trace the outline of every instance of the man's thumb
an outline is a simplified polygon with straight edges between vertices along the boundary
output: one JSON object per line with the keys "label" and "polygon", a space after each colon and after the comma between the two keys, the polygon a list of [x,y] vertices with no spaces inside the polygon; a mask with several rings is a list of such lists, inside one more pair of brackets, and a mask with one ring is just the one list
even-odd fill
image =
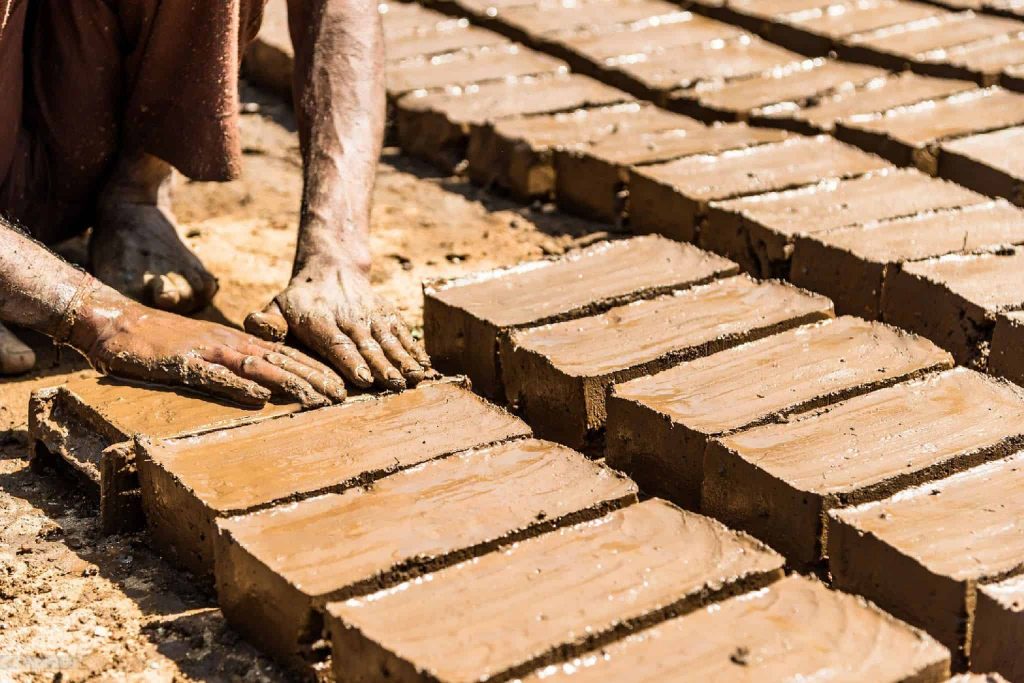
{"label": "man's thumb", "polygon": [[268,341],[283,342],[288,334],[288,325],[276,301],[272,301],[260,312],[249,313],[244,322],[245,330],[249,333]]}

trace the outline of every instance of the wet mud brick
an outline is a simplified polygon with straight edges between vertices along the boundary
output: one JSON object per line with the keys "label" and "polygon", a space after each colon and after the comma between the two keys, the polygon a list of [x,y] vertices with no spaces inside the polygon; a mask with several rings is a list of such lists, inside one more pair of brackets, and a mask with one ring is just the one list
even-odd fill
{"label": "wet mud brick", "polygon": [[1024,123],[1024,95],[1010,92],[1001,88],[988,88],[966,92],[941,100],[920,103],[878,114],[852,117],[836,124],[834,133],[839,139],[880,155],[901,166],[915,166],[932,175],[937,175],[940,145],[946,140],[1013,126]]}
{"label": "wet mud brick", "polygon": [[948,96],[975,89],[976,85],[968,81],[936,78],[906,72],[872,80],[859,88],[843,91],[820,99],[805,107],[786,105],[765,108],[760,111],[758,120],[767,125],[780,127],[805,134],[813,134],[831,132],[838,121],[858,115],[865,115]]}
{"label": "wet mud brick", "polygon": [[665,107],[668,103],[672,93],[681,88],[690,88],[700,83],[715,83],[759,75],[775,69],[790,68],[804,60],[802,56],[757,38],[744,35],[738,38],[676,47],[650,54],[641,59],[624,59],[619,63],[609,64],[604,70],[606,79],[628,91]]}
{"label": "wet mud brick", "polygon": [[[705,229],[701,235],[702,245],[718,253],[730,254],[749,272],[765,277],[789,277],[795,239],[803,235],[827,235],[829,231],[846,226],[859,225],[890,218],[914,215],[922,212],[990,202],[987,198],[951,183],[927,176],[915,170],[890,169],[857,178],[844,180],[830,179],[807,187],[711,203]],[[829,281],[829,292],[843,285]]]}
{"label": "wet mud brick", "polygon": [[671,113],[652,105],[633,102],[613,106],[544,115],[520,117],[472,126],[468,148],[468,176],[481,185],[494,184],[508,191],[517,198],[526,201],[553,196],[555,189],[554,150],[569,148],[587,148],[609,137],[634,133],[703,128],[702,124],[680,115]]}
{"label": "wet mud brick", "polygon": [[386,39],[385,53],[387,61],[391,63],[422,57],[430,57],[482,47],[496,47],[509,42],[507,38],[495,32],[469,25],[468,20],[462,19],[454,25],[448,25],[450,19],[441,15],[443,22],[439,27],[430,27],[424,30],[390,37]]}
{"label": "wet mud brick", "polygon": [[507,398],[540,435],[579,448],[598,446],[606,415],[606,394],[611,385],[648,374],[805,323],[832,317],[832,304],[828,300],[778,282],[757,283],[742,275],[682,292],[615,308],[597,316],[518,331],[501,341],[502,372]]}
{"label": "wet mud brick", "polygon": [[841,318],[794,329],[683,364],[657,374],[613,386],[609,396],[605,458],[608,464],[629,474],[647,494],[660,496],[689,509],[700,509],[704,451],[711,439],[792,416],[932,372],[952,368],[952,357],[926,340],[883,325],[854,318]]}
{"label": "wet mud brick", "polygon": [[447,683],[478,681],[508,681],[543,665],[555,663],[726,596],[757,589],[781,578],[781,558],[746,536],[732,532],[714,520],[678,509],[660,500],[650,500],[573,527],[561,529],[482,558],[433,573],[430,581],[414,581],[406,588],[328,605],[327,625],[332,637],[336,678],[348,681],[443,681]]}
{"label": "wet mud brick", "polygon": [[686,19],[689,13],[680,9],[679,5],[661,0],[591,0],[567,3],[556,0],[542,0],[538,2],[501,9],[499,19],[502,32],[516,40],[539,47],[547,47],[546,42],[554,37],[582,33],[603,33],[626,29],[630,25],[638,22],[677,23]]}
{"label": "wet mud brick", "polygon": [[945,13],[923,20],[848,37],[836,45],[839,58],[870,64],[897,71],[910,66],[915,67],[939,51],[946,50],[962,45],[1008,36],[1024,31],[1024,23],[1015,20],[967,12]]}
{"label": "wet mud brick", "polygon": [[243,516],[219,520],[215,547],[218,602],[228,619],[245,637],[279,658],[301,668],[310,644],[320,638],[321,622],[316,610],[328,602],[364,595],[481,555],[543,532],[598,517],[636,501],[636,486],[630,480],[568,449],[543,441],[525,440],[459,454],[385,477],[369,488],[328,495]]}
{"label": "wet mud brick", "polygon": [[962,252],[995,250],[1005,245],[1024,244],[1024,212],[1002,200],[948,211],[934,211],[914,216],[796,237],[790,277],[794,284],[829,296],[835,303],[837,311],[877,320],[881,315],[881,303],[885,280],[906,262],[921,260]]}
{"label": "wet mud brick", "polygon": [[[906,490],[888,499],[832,513],[829,523],[829,566],[836,587],[863,595],[885,610],[924,629],[953,651],[955,657],[965,663],[972,657],[971,631],[979,585],[1024,571],[1024,456],[1019,454],[1004,460],[988,463],[942,480]],[[985,671],[991,663],[982,663]]]}
{"label": "wet mud brick", "polygon": [[[699,127],[650,133],[630,132],[614,135],[586,148],[565,148],[555,152],[556,196],[559,206],[569,212],[606,222],[616,222],[627,208],[622,191],[628,191],[629,167],[650,165],[684,157],[740,149],[786,140],[786,132],[752,127],[741,124],[706,127],[697,123]],[[690,233],[673,234],[667,230],[664,234],[690,242]],[[655,232],[649,229],[637,232]]]}
{"label": "wet mud brick", "polygon": [[170,560],[202,577],[213,570],[214,520],[264,508],[273,504],[368,484],[393,472],[466,449],[529,435],[527,425],[462,388],[448,384],[436,384],[362,403],[332,407],[190,438],[141,444],[138,459],[143,504],[152,540]]}
{"label": "wet mud brick", "polygon": [[607,105],[631,101],[633,97],[582,75],[560,73],[537,77],[529,77],[486,83],[448,92],[410,93],[399,99],[394,108],[398,142],[405,153],[427,160],[447,170],[454,170],[466,157],[472,127],[510,117],[559,112],[569,112],[585,107]]}
{"label": "wet mud brick", "polygon": [[1024,143],[1024,127],[1015,127],[999,131],[971,136],[942,143],[938,163],[938,175],[985,194],[1007,198],[1015,204],[1024,205],[1024,163],[1016,152]]}
{"label": "wet mud brick", "polygon": [[920,72],[945,77],[968,79],[985,86],[999,84],[1004,69],[1024,63],[1024,35],[1011,35],[992,40],[979,42],[938,51],[932,56],[924,58],[915,68]]}
{"label": "wet mud brick", "polygon": [[632,168],[629,173],[629,217],[632,230],[639,233],[654,232],[684,241],[705,240],[701,230],[711,202],[790,188],[817,182],[825,178],[842,178],[856,176],[890,167],[883,159],[839,142],[827,136],[793,137],[780,142],[715,154],[693,156],[662,164]]}
{"label": "wet mud brick", "polygon": [[523,264],[514,267],[426,285],[424,292],[424,339],[428,352],[437,366],[463,368],[470,378],[476,391],[493,398],[503,397],[498,354],[498,339],[510,330],[589,316],[624,303],[702,284],[738,273],[735,264],[691,246],[655,237],[645,237],[622,241],[601,243],[554,259]]}
{"label": "wet mud brick", "polygon": [[988,368],[991,372],[1007,378],[1019,384],[1024,385],[1024,312],[1017,311],[1004,314],[999,316],[993,333]]}
{"label": "wet mud brick", "polygon": [[1009,89],[1018,92],[1024,92],[1024,64],[1007,67],[1000,76],[1000,84]]}
{"label": "wet mud brick", "polygon": [[1024,441],[1024,391],[1013,385],[960,367],[943,373],[873,392],[784,424],[767,425],[712,441],[705,455],[702,510],[729,525],[750,532],[783,553],[794,567],[812,567],[821,560],[831,533],[827,513],[832,510],[885,498],[893,493],[1014,452]]}
{"label": "wet mud brick", "polygon": [[606,67],[638,59],[651,60],[679,49],[734,40],[745,35],[741,29],[704,17],[687,12],[672,15],[670,22],[667,17],[659,17],[656,22],[647,21],[616,31],[586,31],[552,38],[548,44],[549,49],[567,61],[575,69],[611,79],[616,75]]}
{"label": "wet mud brick", "polygon": [[699,84],[692,88],[682,89],[669,95],[665,107],[705,121],[750,121],[759,123],[770,120],[760,116],[762,110],[773,111],[783,106],[800,106],[845,89],[851,89],[885,75],[884,71],[874,67],[822,59],[799,62],[757,77],[729,82]]}
{"label": "wet mud brick", "polygon": [[780,18],[786,15],[810,11],[835,3],[830,0],[696,0],[695,5],[708,15],[745,28],[763,35],[768,35]]}
{"label": "wet mud brick", "polygon": [[766,35],[773,41],[809,56],[824,56],[835,49],[838,42],[849,36],[918,21],[941,14],[944,10],[928,4],[899,0],[861,0],[857,2],[833,4],[777,16],[766,30]]}
{"label": "wet mud brick", "polygon": [[134,530],[143,525],[132,437],[139,434],[157,438],[173,438],[233,427],[297,411],[299,404],[268,405],[260,409],[249,409],[182,391],[132,384],[100,377],[86,377],[60,386],[34,392],[30,402],[28,428],[35,459],[58,456],[91,484],[100,501],[101,524],[106,533]]}
{"label": "wet mud brick", "polygon": [[425,57],[389,64],[386,68],[387,90],[390,98],[395,99],[409,92],[462,88],[475,84],[493,81],[501,81],[519,77],[547,74],[567,73],[567,65],[562,61],[513,43],[490,47],[484,47],[429,58]]}
{"label": "wet mud brick", "polygon": [[524,683],[595,683],[609,681],[730,681],[734,683],[810,680],[820,676],[833,680],[943,682],[948,677],[951,661],[947,650],[925,634],[891,617],[858,597],[830,590],[818,581],[792,575],[754,593],[728,599],[708,609],[663,623],[562,664],[553,664],[524,679]]}
{"label": "wet mud brick", "polygon": [[953,255],[907,264],[886,280],[882,300],[883,319],[928,337],[952,353],[957,362],[983,368],[987,358],[996,317],[1000,313],[1021,308],[1024,303],[1024,250],[1016,249],[1004,253],[967,256]]}
{"label": "wet mud brick", "polygon": [[971,656],[972,668],[977,670],[996,671],[1014,681],[1024,679],[1024,658],[1021,651],[1021,644],[1024,640],[1024,577],[1017,576],[999,583],[978,587]]}

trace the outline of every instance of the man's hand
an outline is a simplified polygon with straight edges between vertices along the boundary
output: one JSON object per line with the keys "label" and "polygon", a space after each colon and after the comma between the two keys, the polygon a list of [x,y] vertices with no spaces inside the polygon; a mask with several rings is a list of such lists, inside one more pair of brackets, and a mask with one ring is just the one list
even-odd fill
{"label": "man's hand", "polygon": [[137,304],[104,287],[83,302],[70,333],[69,343],[84,353],[93,366],[102,372],[130,379],[187,387],[245,405],[261,406],[273,395],[297,401],[308,407],[318,407],[345,400],[346,393],[343,381],[325,365],[281,344],[268,342],[237,330],[213,323],[193,320]]}
{"label": "man's hand", "polygon": [[422,347],[414,340],[405,324],[391,306],[376,296],[363,269],[349,262],[323,262],[318,260],[307,264],[294,275],[286,289],[263,311],[251,314],[245,321],[247,331],[267,339],[283,340],[289,331],[307,347],[326,359],[352,383],[361,387],[369,387],[375,382],[386,388],[401,389],[421,381],[431,372],[429,359]]}

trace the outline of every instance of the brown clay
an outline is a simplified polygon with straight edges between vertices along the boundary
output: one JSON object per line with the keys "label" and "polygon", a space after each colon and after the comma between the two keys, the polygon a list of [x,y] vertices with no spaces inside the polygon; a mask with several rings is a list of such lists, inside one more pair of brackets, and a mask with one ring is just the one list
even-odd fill
{"label": "brown clay", "polygon": [[967,81],[935,78],[906,72],[871,80],[859,88],[841,91],[816,101],[805,107],[781,107],[762,112],[756,120],[767,125],[779,126],[806,134],[813,134],[832,131],[838,121],[858,115],[867,115],[975,89],[975,85]]}
{"label": "brown clay", "polygon": [[[953,651],[960,663],[972,658],[971,628],[978,584],[1024,572],[1024,456],[1019,455],[983,465],[942,480],[903,491],[888,499],[832,513],[829,522],[829,567],[836,587],[865,595],[884,609],[924,629]],[[997,662],[983,662],[984,670]]]}
{"label": "brown clay", "polygon": [[1024,663],[1021,659],[1020,644],[1024,635],[1024,577],[1017,576],[998,583],[979,587],[978,591],[971,654],[972,668],[977,670],[996,671],[1011,680],[1020,680],[1024,675]]}
{"label": "brown clay", "polygon": [[731,262],[693,247],[656,237],[646,237],[617,242],[604,242],[553,260],[535,262],[450,281],[428,284],[425,290],[424,315],[425,338],[432,357],[441,368],[458,368],[472,379],[475,389],[491,397],[501,397],[498,339],[508,330],[573,319],[601,312],[617,305],[712,281],[739,272]]}
{"label": "brown clay", "polygon": [[799,325],[832,317],[832,304],[828,300],[778,282],[756,283],[744,275],[670,295],[615,308],[601,315],[514,332],[501,343],[502,371],[507,399],[542,436],[579,448],[597,444],[606,418],[606,393],[609,386],[654,372]]}
{"label": "brown clay", "polygon": [[852,117],[836,124],[835,136],[840,139],[882,156],[901,166],[915,166],[932,175],[938,172],[939,146],[946,139],[994,130],[1024,123],[1024,95],[1010,92],[1000,88],[988,88],[957,94],[942,100],[923,102],[883,113]]}
{"label": "brown clay", "polygon": [[751,272],[766,277],[789,277],[794,238],[804,235],[824,234],[839,227],[867,224],[874,221],[913,215],[925,211],[951,208],[988,202],[987,198],[953,184],[932,178],[913,170],[898,170],[890,168],[856,179],[829,179],[807,187],[713,203],[708,213],[707,225],[701,236],[702,244],[713,251],[730,255]]}
{"label": "brown clay", "polygon": [[825,543],[830,536],[826,515],[830,510],[884,498],[906,488],[931,481],[983,462],[1007,456],[1024,444],[1024,389],[963,368],[956,369],[861,396],[785,424],[763,426],[711,442],[705,456],[702,509],[734,527],[748,531],[784,553],[791,564],[803,568],[818,563],[826,552]]}
{"label": "brown clay", "polygon": [[882,299],[883,318],[887,321],[926,336],[951,352],[959,363],[981,368],[986,367],[996,314],[1018,309],[1024,304],[1024,249],[1011,250],[1004,252],[981,255],[953,255],[907,264],[886,279]]}
{"label": "brown clay", "polygon": [[683,364],[654,375],[615,385],[608,399],[606,462],[632,476],[647,494],[662,496],[688,509],[699,509],[704,455],[709,440],[761,424],[789,419],[793,415],[834,403],[933,371],[952,368],[952,358],[928,341],[879,324],[852,318],[842,318],[801,327]]}
{"label": "brown clay", "polygon": [[578,74],[557,73],[508,80],[485,82],[450,91],[410,93],[399,99],[395,106],[395,122],[398,141],[405,153],[424,159],[452,171],[465,159],[471,129],[476,126],[514,116],[573,111],[580,108],[625,102],[633,99],[625,93]]}
{"label": "brown clay", "polygon": [[434,384],[375,400],[281,417],[238,428],[173,440],[145,443],[137,455],[143,503],[152,537],[165,556],[201,577],[212,572],[214,519],[323,493],[365,485],[388,474],[464,449],[529,435],[527,425],[462,388],[445,384]]}
{"label": "brown clay", "polygon": [[[678,228],[674,233],[663,227],[664,220],[654,223],[654,216],[660,216],[661,204],[657,198],[639,195],[634,199],[631,194],[628,210],[621,197],[623,190],[629,191],[630,167],[648,165],[700,154],[713,154],[730,150],[737,150],[786,139],[788,135],[783,131],[749,127],[743,124],[708,127],[684,117],[691,124],[655,133],[635,132],[611,136],[587,148],[569,147],[555,153],[556,199],[561,207],[576,214],[607,222],[617,222],[625,212],[630,213],[633,230],[639,232],[657,232],[684,241],[692,241],[690,233]],[[671,225],[677,226],[680,222],[672,220]]]}
{"label": "brown clay", "polygon": [[555,528],[597,517],[617,508],[637,501],[634,483],[568,449],[546,442],[527,440],[466,452],[388,476],[367,488],[323,496],[247,515],[219,520],[215,554],[218,601],[228,620],[247,638],[291,665],[309,664],[307,647],[320,636],[315,609],[330,600],[343,600],[373,592],[486,553]]}
{"label": "brown clay", "polygon": [[821,676],[834,680],[943,682],[949,676],[949,652],[931,638],[890,617],[862,599],[831,590],[817,581],[793,575],[753,593],[728,599],[708,609],[664,623],[596,651],[589,652],[562,664],[553,664],[524,679],[524,683],[592,683],[627,680],[642,683],[695,681],[729,681],[740,683],[774,680],[807,680]]}
{"label": "brown clay", "polygon": [[1024,141],[1024,127],[1015,127],[999,131],[971,136],[943,143],[939,154],[938,171],[939,175],[988,195],[1004,197],[1017,205],[1024,205],[1024,167],[1015,151]]}
{"label": "brown clay", "polygon": [[[631,223],[635,230],[645,232],[656,230],[678,238],[696,235],[711,202],[790,188],[817,182],[824,178],[852,177],[889,167],[883,159],[838,142],[827,136],[808,138],[797,136],[780,142],[715,154],[693,156],[662,164],[633,168],[629,172],[630,208]],[[672,216],[670,227],[666,227],[667,216]]]}
{"label": "brown clay", "polygon": [[836,305],[837,312],[877,319],[881,316],[881,297],[885,279],[905,262],[932,258],[954,253],[993,250],[1003,246],[1024,243],[1024,211],[1000,200],[947,211],[932,211],[919,215],[819,233],[797,235],[794,242],[790,278],[795,284],[831,297]]}
{"label": "brown clay", "polygon": [[507,549],[367,597],[328,604],[327,626],[332,635],[335,674],[340,680],[375,681],[385,677],[396,682],[421,681],[467,682],[480,680],[505,681],[547,664],[557,662],[723,597],[760,588],[781,577],[781,558],[748,537],[733,533],[712,519],[681,511],[662,501],[650,500],[575,527],[558,530]]}

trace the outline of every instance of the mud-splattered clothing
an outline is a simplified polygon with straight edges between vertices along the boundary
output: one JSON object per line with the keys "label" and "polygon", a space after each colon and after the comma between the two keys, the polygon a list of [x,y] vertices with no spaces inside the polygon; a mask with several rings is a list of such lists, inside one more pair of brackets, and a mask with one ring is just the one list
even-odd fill
{"label": "mud-splattered clothing", "polygon": [[238,176],[240,165],[237,81],[240,55],[258,30],[266,0],[0,0],[0,213],[19,222],[41,241],[52,242],[75,234],[88,226],[96,196],[120,150],[143,151],[164,159],[188,177],[199,180],[228,180]]}

